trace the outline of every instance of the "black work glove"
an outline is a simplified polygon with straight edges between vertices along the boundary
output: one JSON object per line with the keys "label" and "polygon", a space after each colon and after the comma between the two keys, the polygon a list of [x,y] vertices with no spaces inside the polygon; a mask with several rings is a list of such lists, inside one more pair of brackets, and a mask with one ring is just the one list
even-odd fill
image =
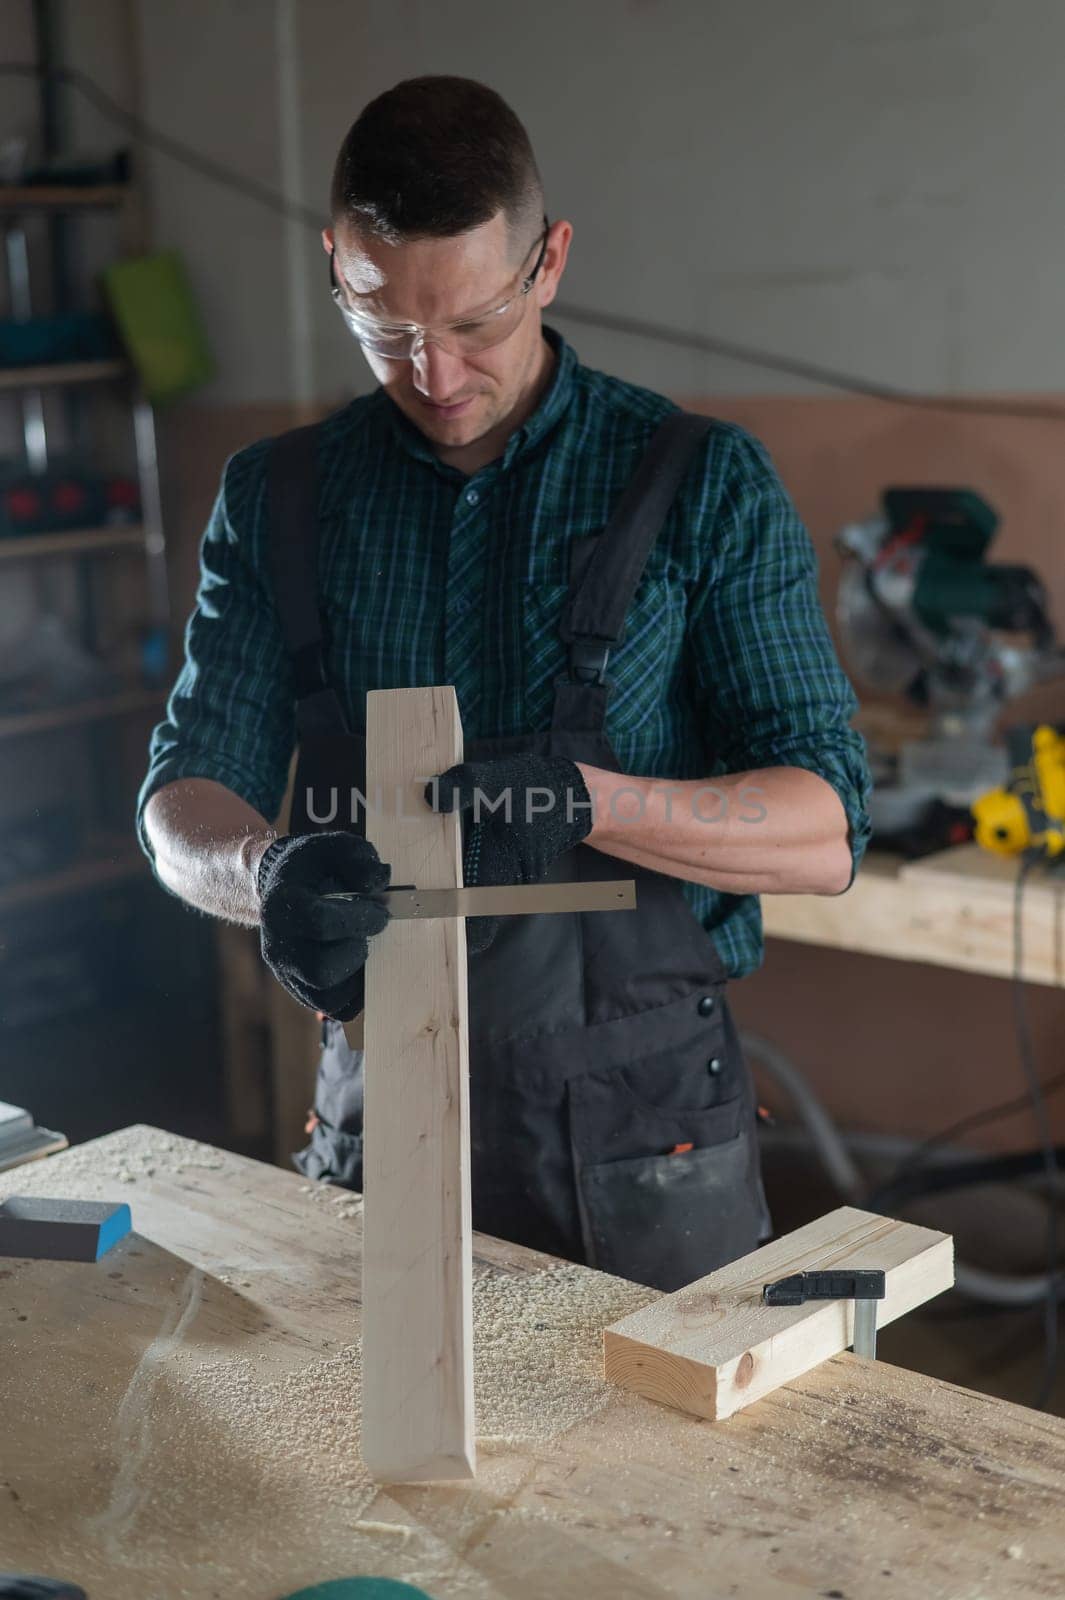
{"label": "black work glove", "polygon": [[287,836],[272,842],[261,858],[257,878],[261,907],[261,948],[264,961],[284,988],[303,1005],[341,1021],[351,1020],[364,1007],[364,966],[368,953],[368,939],[386,926],[391,916],[380,900],[330,901],[324,895],[344,891],[370,897],[389,886],[390,868],[364,838],[351,833],[332,831],[298,836]]}
{"label": "black work glove", "polygon": [[[569,758],[525,753],[486,761],[462,763],[451,768],[425,786],[425,799],[438,812],[462,811],[465,830],[464,885],[528,884],[544,878],[555,859],[589,835],[593,824],[590,796],[578,767]],[[484,950],[494,939],[500,920],[494,917],[475,917],[467,920],[468,948],[472,954]],[[495,804],[509,794],[509,814],[506,803]]]}

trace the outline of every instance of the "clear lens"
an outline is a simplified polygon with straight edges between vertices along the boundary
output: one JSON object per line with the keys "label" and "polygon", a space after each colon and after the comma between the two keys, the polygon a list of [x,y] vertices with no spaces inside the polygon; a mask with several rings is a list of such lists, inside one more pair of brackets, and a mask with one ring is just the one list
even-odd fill
{"label": "clear lens", "polygon": [[334,252],[330,251],[330,280],[332,296],[351,333],[365,349],[388,359],[406,360],[413,359],[420,347],[431,342],[446,352],[462,357],[469,356],[501,343],[514,332],[522,318],[525,299],[538,273],[545,254],[550,225],[545,214],[540,239],[540,252],[533,267],[515,295],[481,317],[435,331],[427,328],[407,327],[388,327],[360,316],[344,298],[336,282]]}
{"label": "clear lens", "polygon": [[438,331],[427,331],[398,328],[389,329],[358,316],[336,295],[335,299],[350,331],[365,349],[389,359],[412,359],[422,344],[432,342],[445,352],[462,357],[480,352],[500,343],[514,331],[520,320],[525,297],[518,295],[477,320],[460,324]]}

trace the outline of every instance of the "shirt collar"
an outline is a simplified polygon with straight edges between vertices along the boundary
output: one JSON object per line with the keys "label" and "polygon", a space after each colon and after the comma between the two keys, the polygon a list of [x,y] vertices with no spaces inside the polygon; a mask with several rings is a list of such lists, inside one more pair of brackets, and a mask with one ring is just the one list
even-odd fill
{"label": "shirt collar", "polygon": [[[558,331],[544,326],[543,334],[556,356],[555,368],[548,386],[535,410],[508,439],[501,459],[491,464],[507,469],[516,458],[530,450],[548,435],[562,418],[572,400],[575,375],[578,364],[576,353]],[[383,389],[377,392],[385,401],[388,415],[399,442],[409,455],[434,466],[448,476],[466,476],[439,460],[427,439],[387,396]]]}

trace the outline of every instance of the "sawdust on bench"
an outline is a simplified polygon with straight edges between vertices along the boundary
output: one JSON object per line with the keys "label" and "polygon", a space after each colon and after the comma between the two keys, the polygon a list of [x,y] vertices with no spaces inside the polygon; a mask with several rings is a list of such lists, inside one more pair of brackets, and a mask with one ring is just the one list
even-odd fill
{"label": "sawdust on bench", "polygon": [[[102,1583],[120,1600],[148,1591],[175,1600],[197,1600],[209,1593],[258,1594],[290,1565],[292,1545],[319,1552],[307,1582],[329,1570],[372,1571],[416,1581],[416,1568],[437,1581],[446,1570],[450,1592],[479,1597],[490,1592],[460,1558],[464,1520],[484,1519],[477,1500],[456,1484],[446,1543],[365,1471],[359,1452],[362,1374],[358,1340],[268,1379],[261,1355],[245,1341],[224,1359],[201,1359],[192,1322],[177,1344],[137,1372],[135,1407],[120,1441],[115,1409],[97,1411],[82,1424],[100,1430],[103,1460],[114,1450],[116,1470],[81,1516],[49,1539],[51,1564],[74,1561],[91,1592]],[[523,1470],[523,1452],[549,1442],[591,1416],[616,1393],[601,1377],[601,1329],[653,1299],[653,1291],[566,1264],[518,1274],[477,1262],[473,1286],[475,1383],[480,1491],[508,1502]],[[140,1125],[63,1154],[62,1161],[6,1175],[0,1191],[114,1195],[115,1184],[225,1167],[228,1153]],[[299,1185],[304,1203],[342,1221],[361,1216],[361,1196],[326,1185]],[[190,1529],[202,1529],[202,1547],[212,1552],[209,1574],[191,1560]],[[123,1468],[119,1456],[133,1449],[136,1457]]]}
{"label": "sawdust on bench", "polygon": [[[151,1448],[138,1467],[138,1508],[121,1529],[121,1549],[111,1536],[108,1560],[130,1559],[140,1578],[174,1577],[174,1551],[186,1542],[189,1525],[222,1527],[242,1557],[241,1578],[266,1578],[282,1559],[290,1528],[299,1525],[301,1547],[310,1543],[331,1556],[341,1551],[354,1569],[409,1575],[411,1557],[426,1561],[425,1528],[405,1523],[401,1506],[384,1491],[378,1508],[393,1511],[396,1521],[364,1516],[379,1493],[358,1455],[362,1378],[360,1345],[355,1342],[265,1384],[252,1357],[195,1364],[180,1361],[158,1375],[150,1409]],[[614,1392],[600,1377],[602,1327],[646,1302],[649,1291],[569,1265],[521,1276],[483,1269],[474,1281],[474,1350],[478,1433],[485,1442],[479,1481],[484,1485],[513,1452],[552,1440],[597,1411]]]}

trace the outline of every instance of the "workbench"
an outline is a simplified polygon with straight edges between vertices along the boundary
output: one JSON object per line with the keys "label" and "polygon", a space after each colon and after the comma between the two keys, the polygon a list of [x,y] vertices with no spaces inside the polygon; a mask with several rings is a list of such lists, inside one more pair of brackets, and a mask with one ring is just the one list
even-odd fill
{"label": "workbench", "polygon": [[[768,936],[1006,977],[1013,976],[1016,863],[966,843],[912,862],[879,850],[868,852],[850,889],[842,896],[782,895],[762,897],[763,927]],[[1065,988],[1065,871],[1038,867],[1027,877],[1022,896],[1023,974],[1029,982]]]}
{"label": "workbench", "polygon": [[670,1596],[784,1600],[800,1596],[958,1600],[1059,1597],[1065,1589],[1065,1422],[894,1367],[841,1355],[722,1423],[702,1423],[601,1383],[600,1328],[655,1297],[655,1292],[481,1236],[474,1239],[479,1471],[474,1483],[375,1488],[358,1456],[361,1200],[350,1193],[145,1127],[129,1128],[2,1176],[0,1191],[127,1200],[135,1230],[97,1264],[0,1260],[0,1565],[80,1581],[92,1600],[274,1600],[325,1579],[370,1573],[404,1579],[439,1600],[649,1600]]}

